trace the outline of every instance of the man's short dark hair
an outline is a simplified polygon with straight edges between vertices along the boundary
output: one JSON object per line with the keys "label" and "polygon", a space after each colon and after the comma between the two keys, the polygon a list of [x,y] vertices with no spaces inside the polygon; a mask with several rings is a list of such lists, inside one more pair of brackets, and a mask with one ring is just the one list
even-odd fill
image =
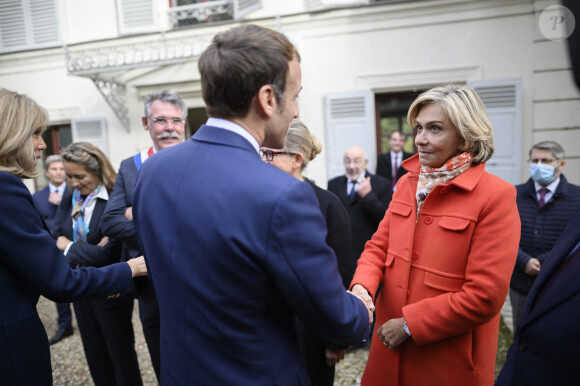
{"label": "man's short dark hair", "polygon": [[273,30],[253,25],[242,25],[216,35],[209,46],[201,55],[198,62],[201,79],[202,95],[205,102],[208,116],[227,119],[247,116],[252,100],[262,86],[271,85],[274,90],[277,102],[282,103],[286,85],[286,78],[289,68],[289,62],[295,58],[300,61],[299,55],[293,44],[282,34]]}

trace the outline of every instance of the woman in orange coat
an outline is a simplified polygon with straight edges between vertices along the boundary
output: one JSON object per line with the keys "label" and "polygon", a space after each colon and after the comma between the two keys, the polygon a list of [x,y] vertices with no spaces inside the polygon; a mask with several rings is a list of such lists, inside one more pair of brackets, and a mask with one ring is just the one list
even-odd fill
{"label": "woman in orange coat", "polygon": [[408,121],[415,129],[418,154],[402,163],[408,173],[398,181],[396,191],[386,214],[361,256],[351,286],[353,292],[371,302],[380,283],[383,287],[376,303],[376,339],[372,340],[368,362],[362,380],[362,385],[462,385],[493,385],[500,311],[505,300],[518,249],[520,227],[515,187],[497,177],[485,172],[485,162],[494,154],[492,128],[482,102],[474,91],[464,86],[441,86],[422,93],[409,108]]}

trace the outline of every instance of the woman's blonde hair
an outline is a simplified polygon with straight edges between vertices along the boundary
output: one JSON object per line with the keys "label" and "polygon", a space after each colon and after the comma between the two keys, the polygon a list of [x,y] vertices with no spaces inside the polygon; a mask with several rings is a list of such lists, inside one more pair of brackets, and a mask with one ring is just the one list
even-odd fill
{"label": "woman's blonde hair", "polygon": [[305,168],[309,162],[315,158],[321,151],[322,147],[319,141],[315,136],[311,134],[309,130],[301,120],[294,119],[291,124],[288,131],[284,150],[293,153],[300,153],[303,157],[303,161],[301,167],[301,171]]}
{"label": "woman's blonde hair", "polygon": [[14,175],[20,178],[35,178],[38,174],[35,161],[35,151],[33,145],[33,134],[37,131],[40,136],[48,124],[48,112],[27,95],[17,93],[0,87],[0,170]]}
{"label": "woman's blonde hair", "polygon": [[93,144],[86,142],[77,142],[71,144],[62,150],[61,157],[64,162],[70,162],[82,165],[86,168],[87,171],[94,173],[110,192],[111,191],[115,182],[116,177],[116,173],[109,160],[103,152]]}
{"label": "woman's blonde hair", "polygon": [[409,109],[407,119],[409,124],[414,128],[416,124],[415,120],[422,107],[436,102],[442,109],[450,122],[464,140],[465,147],[465,151],[473,152],[472,163],[477,164],[485,162],[493,155],[494,147],[492,129],[490,121],[483,103],[477,93],[469,87],[461,85],[447,85],[433,88],[419,95],[412,104]]}

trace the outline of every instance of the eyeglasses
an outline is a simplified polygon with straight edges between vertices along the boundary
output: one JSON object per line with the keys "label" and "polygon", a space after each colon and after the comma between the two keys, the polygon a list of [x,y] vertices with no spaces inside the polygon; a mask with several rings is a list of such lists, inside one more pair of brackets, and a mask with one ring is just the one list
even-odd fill
{"label": "eyeglasses", "polygon": [[535,164],[540,163],[548,165],[552,164],[559,160],[554,159],[550,159],[542,158],[540,159],[529,159],[527,160],[528,164]]}
{"label": "eyeglasses", "polygon": [[260,154],[261,158],[267,161],[273,161],[274,157],[278,155],[296,155],[296,153],[289,152],[285,151],[276,151],[269,149],[260,149]]}
{"label": "eyeglasses", "polygon": [[156,125],[160,126],[164,126],[169,122],[170,122],[174,125],[181,125],[186,121],[182,118],[176,118],[156,117],[151,119]]}
{"label": "eyeglasses", "polygon": [[344,165],[348,165],[352,163],[356,165],[361,165],[363,162],[363,160],[359,158],[352,159],[352,160],[348,158],[343,159]]}

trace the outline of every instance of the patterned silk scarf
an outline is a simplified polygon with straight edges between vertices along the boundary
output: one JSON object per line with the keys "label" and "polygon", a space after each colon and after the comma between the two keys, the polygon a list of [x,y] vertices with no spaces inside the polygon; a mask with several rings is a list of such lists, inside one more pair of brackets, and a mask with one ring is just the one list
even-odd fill
{"label": "patterned silk scarf", "polygon": [[469,169],[471,165],[471,160],[473,153],[464,152],[446,161],[444,165],[438,168],[432,168],[425,166],[421,166],[416,192],[417,206],[417,216],[426,197],[431,190],[438,184],[446,184],[462,173]]}
{"label": "patterned silk scarf", "polygon": [[85,209],[98,195],[102,185],[98,185],[83,201],[83,199],[79,191],[75,189],[73,192],[72,201],[72,210],[71,215],[73,222],[73,242],[86,243],[88,234],[90,231],[88,224],[84,221]]}

